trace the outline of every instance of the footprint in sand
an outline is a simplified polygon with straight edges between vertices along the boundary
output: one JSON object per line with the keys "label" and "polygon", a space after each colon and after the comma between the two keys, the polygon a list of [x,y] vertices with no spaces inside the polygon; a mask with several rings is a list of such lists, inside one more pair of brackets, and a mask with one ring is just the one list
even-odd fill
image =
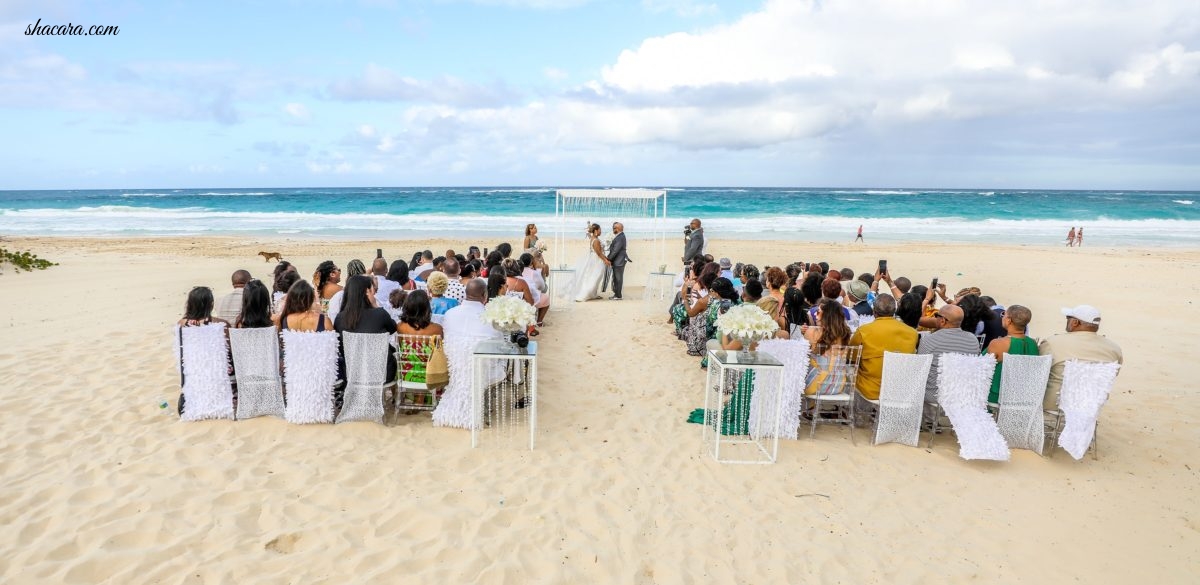
{"label": "footprint in sand", "polygon": [[264,545],[264,549],[281,554],[289,554],[295,551],[297,544],[301,537],[299,534],[283,534],[271,540]]}

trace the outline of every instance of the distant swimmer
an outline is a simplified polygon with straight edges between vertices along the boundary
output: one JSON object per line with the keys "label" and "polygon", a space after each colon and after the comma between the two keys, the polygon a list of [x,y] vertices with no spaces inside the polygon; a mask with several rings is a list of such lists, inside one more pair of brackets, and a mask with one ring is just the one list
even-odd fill
{"label": "distant swimmer", "polygon": [[1075,243],[1076,233],[1076,229],[1073,225],[1069,231],[1066,240],[1067,244],[1065,245],[1068,247],[1074,247]]}
{"label": "distant swimmer", "polygon": [[863,225],[858,226],[857,235],[853,243],[861,242],[865,243],[863,236]]}

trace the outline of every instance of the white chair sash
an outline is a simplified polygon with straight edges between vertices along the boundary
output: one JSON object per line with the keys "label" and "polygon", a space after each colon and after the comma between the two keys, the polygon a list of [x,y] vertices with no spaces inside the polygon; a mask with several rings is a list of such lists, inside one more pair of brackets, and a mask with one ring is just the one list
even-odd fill
{"label": "white chair sash", "polygon": [[231,351],[238,387],[237,416],[239,420],[262,416],[284,416],[285,406],[279,363],[279,336],[275,327],[233,329],[229,330]]}
{"label": "white chair sash", "polygon": [[749,426],[752,438],[769,438],[775,435],[775,416],[782,416],[779,426],[779,437],[789,439],[798,439],[798,422],[802,406],[808,363],[809,345],[808,340],[802,339],[769,339],[758,343],[757,350],[771,356],[783,364],[783,395],[779,413],[775,412],[777,380],[775,371],[759,371],[756,377],[750,403]]}
{"label": "white chair sash", "polygon": [[1058,444],[1077,460],[1084,456],[1093,439],[1100,408],[1106,401],[1121,365],[1114,362],[1099,363],[1070,360],[1064,364],[1063,381],[1059,398],[1059,406],[1066,418],[1064,427],[1059,435]]}
{"label": "white chair sash", "polygon": [[174,328],[176,355],[178,364],[182,363],[184,404],[181,415],[182,421],[195,421],[213,419],[234,419],[234,411],[232,386],[229,379],[229,353],[226,343],[224,322],[206,325]]}
{"label": "white chair sash", "polygon": [[964,459],[981,459],[1007,461],[1010,457],[1010,451],[995,421],[987,411],[987,399],[995,366],[995,358],[992,354],[975,355],[955,353],[940,354],[938,361],[938,403],[950,419],[960,446],[960,456]]}
{"label": "white chair sash", "polygon": [[294,424],[331,423],[334,417],[333,388],[337,378],[337,364],[338,334],[332,331],[318,332],[299,332],[285,329],[281,334],[284,351],[284,376],[287,395],[285,419]]}
{"label": "white chair sash", "polygon": [[387,333],[373,334],[342,332],[343,349],[346,365],[346,383],[341,411],[337,415],[336,422],[363,421],[382,423],[385,412],[383,396],[386,379],[387,359],[391,334]]}

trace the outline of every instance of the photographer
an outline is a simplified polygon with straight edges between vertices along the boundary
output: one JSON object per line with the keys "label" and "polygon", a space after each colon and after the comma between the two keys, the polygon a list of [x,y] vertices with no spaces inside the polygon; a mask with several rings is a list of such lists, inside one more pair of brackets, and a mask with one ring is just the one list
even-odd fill
{"label": "photographer", "polygon": [[691,262],[695,257],[703,254],[704,246],[704,235],[700,219],[693,219],[684,231],[685,241],[685,247],[683,256],[680,260],[685,264]]}

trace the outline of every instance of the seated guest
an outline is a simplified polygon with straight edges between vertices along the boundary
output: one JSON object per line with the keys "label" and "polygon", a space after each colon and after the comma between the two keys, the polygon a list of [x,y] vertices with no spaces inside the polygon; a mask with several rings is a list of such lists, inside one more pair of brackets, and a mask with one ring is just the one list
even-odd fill
{"label": "seated guest", "polygon": [[984,304],[978,294],[968,294],[958,299],[955,304],[963,310],[964,318],[961,326],[964,330],[977,336],[984,335],[984,341],[981,347],[987,347],[991,341],[1007,334],[997,314]]}
{"label": "seated guest", "polygon": [[476,259],[473,259],[464,264],[461,265],[460,281],[464,287],[464,296],[463,300],[465,301],[465,287],[470,281],[479,277],[480,261]]}
{"label": "seated guest", "polygon": [[479,247],[473,245],[469,246],[467,256],[466,256],[468,260],[478,260],[482,258],[481,252]]}
{"label": "seated guest", "polygon": [[918,328],[920,320],[922,316],[922,299],[918,293],[911,291],[902,295],[899,302],[897,310],[896,317],[906,324],[914,329]]}
{"label": "seated guest", "polygon": [[765,295],[773,297],[777,302],[777,311],[770,315],[778,321],[782,318],[785,324],[783,327],[785,331],[787,330],[786,323],[786,314],[785,310],[786,304],[784,288],[787,286],[788,280],[787,276],[783,269],[776,267],[772,267],[767,269],[764,275],[765,283]]}
{"label": "seated guest", "polygon": [[732,271],[733,265],[729,258],[721,258],[718,263],[720,270],[719,277],[725,278],[732,283],[734,276]]}
{"label": "seated guest", "polygon": [[282,310],[284,297],[294,283],[301,279],[297,271],[291,271],[285,271],[275,278],[273,286],[272,301],[272,314],[277,316]]}
{"label": "seated guest", "polygon": [[376,303],[378,307],[386,308],[392,291],[401,288],[401,283],[397,281],[389,279],[390,268],[386,260],[381,257],[374,260],[372,264],[371,271],[372,276],[375,281],[376,297]]}
{"label": "seated guest", "polygon": [[306,331],[304,332],[333,330],[333,324],[326,315],[321,312],[314,288],[307,281],[299,280],[289,288],[283,302],[283,307],[276,321],[277,326],[282,330]]}
{"label": "seated guest", "polygon": [[332,261],[328,260],[320,264],[313,276],[313,286],[321,312],[326,314],[330,300],[334,295],[342,290],[341,282],[341,270]]}
{"label": "seated guest", "polygon": [[956,305],[944,305],[938,312],[936,317],[940,325],[939,329],[922,337],[917,350],[918,354],[932,354],[934,358],[926,382],[925,402],[937,402],[938,365],[941,355],[947,353],[957,353],[975,355],[979,355],[979,346],[977,338],[972,334],[962,329],[963,310]]}
{"label": "seated guest", "polygon": [[[485,308],[484,304],[487,299],[489,284],[479,279],[474,279],[466,284],[466,300],[460,305],[448,311],[444,317],[442,324],[447,342],[464,337],[500,337],[502,334],[486,323],[481,318]],[[501,275],[499,284],[502,285],[504,277]]]}
{"label": "seated guest", "polygon": [[446,258],[447,257],[441,256],[434,258],[433,263],[433,270],[445,273],[443,269]]}
{"label": "seated guest", "polygon": [[918,333],[898,320],[893,318],[896,310],[896,299],[889,294],[879,294],[873,309],[876,320],[857,329],[850,339],[849,344],[862,346],[858,375],[856,385],[858,390],[866,399],[877,400],[879,396],[883,368],[884,352],[915,354],[918,338]]}
{"label": "seated guest", "polygon": [[745,284],[743,277],[744,264],[740,262],[739,263],[735,263],[731,272],[733,277],[731,281],[738,292],[742,294]]}
{"label": "seated guest", "polygon": [[242,307],[234,322],[234,328],[252,328],[273,327],[271,304],[271,296],[266,287],[260,280],[252,279],[245,285],[242,295]]}
{"label": "seated guest", "polygon": [[866,283],[860,280],[852,280],[847,285],[846,290],[848,301],[851,305],[851,309],[859,316],[872,315],[872,310],[867,298],[870,288]]}
{"label": "seated guest", "polygon": [[1122,349],[1114,342],[1098,334],[1101,321],[1101,315],[1099,310],[1089,305],[1081,305],[1076,307],[1062,309],[1062,313],[1066,318],[1066,332],[1055,335],[1041,342],[1039,349],[1040,355],[1054,355],[1044,402],[1044,409],[1058,409],[1058,396],[1061,388],[1065,363],[1070,360],[1123,363]]}
{"label": "seated guest", "polygon": [[443,326],[432,322],[432,309],[428,295],[425,291],[414,291],[407,294],[404,301],[401,320],[397,328],[397,332],[402,335],[416,335],[439,336],[444,334]]}
{"label": "seated guest", "polygon": [[539,251],[534,253],[523,253],[519,259],[523,269],[521,275],[536,297],[535,308],[537,308],[537,326],[541,326],[548,311],[551,299],[543,271],[544,265]]}
{"label": "seated guest", "polygon": [[1003,305],[998,304],[992,297],[986,295],[979,297],[983,304],[996,313],[997,317],[1003,317],[1005,313],[1006,309]]}
{"label": "seated guest", "polygon": [[[407,263],[399,259],[392,262],[388,270],[385,280],[396,283],[397,287],[404,290],[415,290],[415,286],[413,282],[409,277],[409,272]],[[389,298],[391,293],[389,291]]]}
{"label": "seated guest", "polygon": [[871,284],[871,291],[877,293],[881,282],[886,283],[892,295],[898,299],[909,292],[911,288],[911,281],[906,277],[900,276],[893,281],[889,273],[879,272],[877,270],[876,275]]}
{"label": "seated guest", "polygon": [[994,339],[984,350],[993,355],[997,361],[988,400],[991,403],[998,403],[1003,361],[1005,354],[1035,356],[1039,355],[1037,344],[1027,336],[1027,327],[1031,320],[1031,312],[1028,308],[1018,305],[1012,305],[1001,319],[1002,324],[1006,329],[1008,335]]}
{"label": "seated guest", "polygon": [[513,248],[510,243],[505,242],[496,246],[496,251],[500,253],[503,259],[509,259],[512,254]]}
{"label": "seated guest", "polygon": [[484,264],[483,269],[480,273],[482,277],[487,277],[490,273],[493,267],[500,265],[504,259],[503,255],[498,250],[494,250],[487,255]]}
{"label": "seated guest", "polygon": [[507,289],[506,294],[509,296],[520,298],[530,305],[536,305],[537,300],[537,296],[526,281],[522,277],[524,268],[520,261],[514,258],[507,258],[503,263],[504,271],[507,279],[506,281]]}
{"label": "seated guest", "polygon": [[229,325],[228,321],[212,315],[214,303],[214,299],[211,289],[207,287],[199,286],[193,288],[188,295],[185,307],[185,315],[176,323],[181,327],[201,326],[216,323],[223,323]]}
{"label": "seated guest", "polygon": [[743,269],[743,277],[742,279],[744,283],[753,280],[760,280],[761,275],[759,269],[754,264],[746,264]]}
{"label": "seated guest", "polygon": [[500,296],[504,296],[508,293],[507,282],[507,275],[504,268],[500,263],[491,267],[486,281],[487,289],[487,301]]}
{"label": "seated guest", "polygon": [[215,315],[226,322],[231,322],[235,321],[241,309],[242,305],[243,290],[247,283],[251,280],[251,276],[249,272],[245,270],[238,270],[233,272],[231,278],[233,290],[229,293],[221,298],[216,304]]}
{"label": "seated guest", "polygon": [[742,301],[746,303],[757,303],[762,297],[764,291],[762,283],[756,280],[745,283],[742,294]]}
{"label": "seated guest", "polygon": [[[371,334],[390,334],[397,331],[397,325],[386,310],[377,306],[373,278],[365,275],[350,276],[344,291],[342,307],[334,322],[334,327],[341,337],[345,332]],[[386,380],[396,380],[396,366],[395,357],[390,345],[386,345],[382,356],[386,361]],[[345,374],[345,360],[344,349],[346,344],[343,336],[339,349],[340,371]]]}
{"label": "seated guest", "polygon": [[434,257],[430,250],[425,250],[420,253],[415,266],[410,271],[410,279],[422,282],[424,282],[426,274],[434,269],[433,263]]}
{"label": "seated guest", "polygon": [[784,304],[787,321],[790,326],[799,326],[808,324],[807,313],[811,306],[805,298],[801,288],[803,273],[803,266],[794,262],[786,267],[787,283],[783,296]]}
{"label": "seated guest", "polygon": [[444,273],[448,280],[446,289],[443,295],[445,298],[454,300],[457,304],[465,301],[465,287],[462,280],[462,268],[458,260],[449,256],[443,265]]}
{"label": "seated guest", "polygon": [[427,281],[427,291],[430,296],[430,304],[433,315],[443,315],[452,308],[459,305],[458,301],[444,297],[444,294],[449,284],[448,277],[443,273],[438,271],[428,272]]}
{"label": "seated guest", "polygon": [[394,321],[400,322],[402,314],[402,307],[409,291],[401,289],[397,289],[392,291],[389,297],[389,304],[385,306]]}
{"label": "seated guest", "polygon": [[[839,282],[831,278],[822,281],[821,288],[821,299],[809,311],[809,322],[814,324],[817,322],[816,317],[816,310],[820,303],[826,300],[831,300],[842,303],[843,290]],[[849,308],[843,307],[844,316],[848,324],[857,324],[857,313],[853,312]],[[835,271],[830,274],[838,274]]]}
{"label": "seated guest", "polygon": [[296,272],[296,267],[289,262],[281,260],[273,269],[272,278],[272,283],[276,280],[285,272],[291,271],[292,272]]}
{"label": "seated guest", "polygon": [[847,282],[855,280],[855,273],[853,269],[847,267],[842,269],[841,268],[839,282]]}
{"label": "seated guest", "polygon": [[[821,301],[822,295],[822,290],[823,276],[816,272],[808,272],[799,288],[801,294],[810,311],[815,305]],[[799,324],[814,324],[805,316],[804,322]]]}
{"label": "seated guest", "polygon": [[688,276],[680,293],[680,297],[683,301],[681,310],[685,319],[685,323],[682,329],[682,338],[686,342],[688,354],[694,356],[701,356],[708,338],[706,314],[710,302],[715,300],[710,290],[713,283],[718,279],[717,272],[713,271],[705,271],[698,280]]}
{"label": "seated guest", "polygon": [[705,310],[706,328],[706,335],[708,340],[716,339],[716,320],[723,314],[739,302],[739,296],[729,280],[723,277],[715,278],[710,287],[709,301]]}
{"label": "seated guest", "polygon": [[368,273],[365,264],[360,259],[354,259],[347,263],[346,273],[347,277],[359,276]]}
{"label": "seated guest", "polygon": [[[754,304],[769,315],[773,317],[781,332],[788,333],[790,331],[784,311],[779,302],[777,297],[769,295],[764,295]],[[780,336],[785,338],[787,336]]]}
{"label": "seated guest", "polygon": [[823,395],[838,394],[848,390],[847,386],[848,378],[842,368],[832,368],[833,360],[844,357],[832,351],[835,346],[847,346],[852,334],[843,316],[840,303],[826,299],[817,309],[817,326],[807,327],[803,335],[810,345],[810,363],[806,378],[805,394],[811,395],[818,394]]}

